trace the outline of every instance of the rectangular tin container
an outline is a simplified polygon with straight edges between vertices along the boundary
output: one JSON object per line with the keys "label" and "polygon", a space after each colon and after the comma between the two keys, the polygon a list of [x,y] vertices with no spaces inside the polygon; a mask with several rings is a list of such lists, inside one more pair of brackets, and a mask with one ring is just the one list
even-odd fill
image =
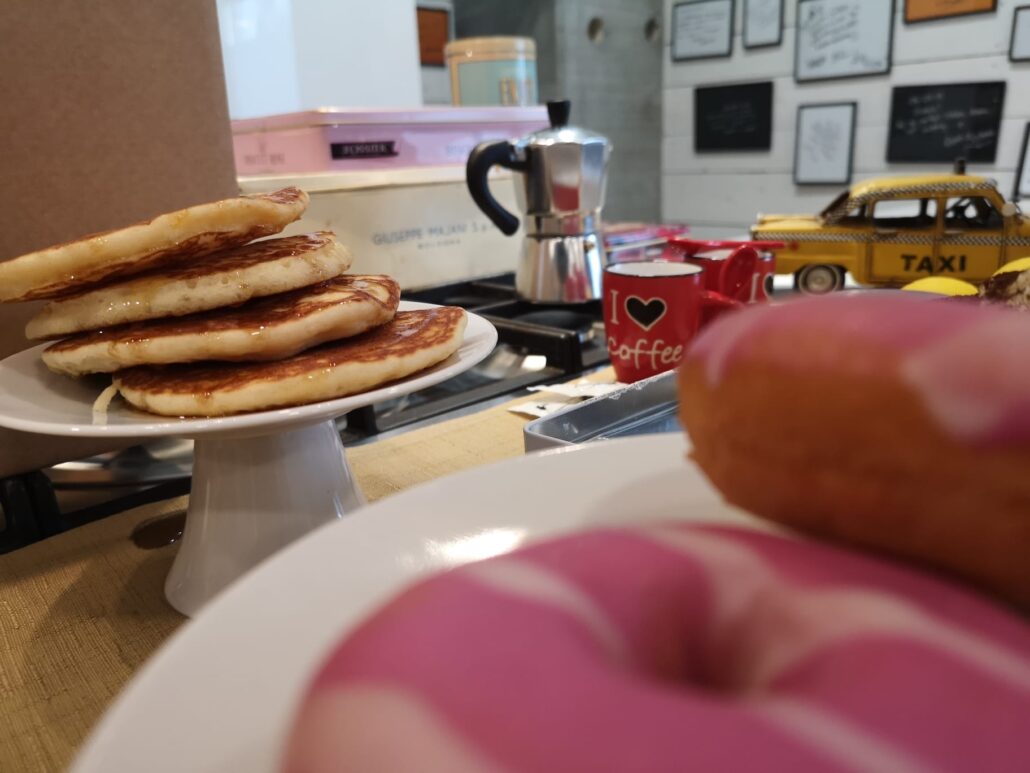
{"label": "rectangular tin container", "polygon": [[526,107],[445,107],[370,111],[329,108],[232,121],[235,164],[238,175],[256,175],[384,169],[465,163],[472,148],[481,141],[520,137],[549,125],[545,107],[538,105]]}
{"label": "rectangular tin container", "polygon": [[524,443],[526,452],[607,439],[646,434],[682,431],[677,419],[677,384],[674,370],[635,383],[610,393],[570,407],[557,413],[530,422],[524,429]]}

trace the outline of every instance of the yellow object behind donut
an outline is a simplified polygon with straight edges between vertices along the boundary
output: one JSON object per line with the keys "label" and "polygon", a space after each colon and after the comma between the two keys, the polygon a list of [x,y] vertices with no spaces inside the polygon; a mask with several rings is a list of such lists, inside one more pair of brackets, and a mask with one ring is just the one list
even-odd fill
{"label": "yellow object behind donut", "polygon": [[1012,272],[1021,272],[1030,268],[1030,257],[1024,257],[1009,262],[997,270],[992,276],[997,276],[1000,274]]}
{"label": "yellow object behind donut", "polygon": [[923,292],[951,296],[972,296],[977,295],[977,287],[970,283],[956,278],[936,276],[932,277],[925,277],[914,281],[900,288],[907,291]]}

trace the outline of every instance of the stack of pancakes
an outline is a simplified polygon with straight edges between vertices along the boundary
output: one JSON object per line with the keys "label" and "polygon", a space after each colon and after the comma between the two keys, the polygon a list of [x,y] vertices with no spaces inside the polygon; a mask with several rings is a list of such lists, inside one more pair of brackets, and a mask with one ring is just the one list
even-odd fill
{"label": "stack of pancakes", "polygon": [[398,313],[399,287],[391,277],[346,274],[353,258],[330,231],[252,241],[275,234],[304,214],[308,195],[295,187],[270,194],[247,196],[191,207],[111,232],[97,234],[0,263],[0,301],[49,300],[25,328],[30,339],[62,339],[44,349],[43,360],[51,370],[73,376],[112,372],[115,387],[133,406],[152,413],[175,416],[214,416],[303,404],[357,393],[432,366],[455,353],[463,338],[466,317],[461,309],[448,307]]}

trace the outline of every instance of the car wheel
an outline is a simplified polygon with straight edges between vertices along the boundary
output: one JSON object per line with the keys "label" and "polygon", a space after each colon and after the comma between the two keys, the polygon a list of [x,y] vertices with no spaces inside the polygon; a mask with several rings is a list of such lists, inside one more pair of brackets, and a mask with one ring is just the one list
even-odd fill
{"label": "car wheel", "polygon": [[845,283],[845,272],[840,267],[826,264],[814,264],[805,266],[795,274],[795,287],[804,294],[821,295],[837,291],[843,288]]}

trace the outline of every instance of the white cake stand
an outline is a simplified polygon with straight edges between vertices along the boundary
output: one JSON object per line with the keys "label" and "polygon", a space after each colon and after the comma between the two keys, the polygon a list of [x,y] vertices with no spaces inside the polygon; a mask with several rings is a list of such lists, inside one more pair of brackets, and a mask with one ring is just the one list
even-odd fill
{"label": "white cake stand", "polygon": [[[298,537],[363,505],[364,499],[352,475],[333,419],[352,410],[426,388],[471,368],[492,351],[498,338],[495,328],[481,317],[470,313],[463,343],[456,354],[434,367],[387,386],[353,396],[298,407],[211,419],[166,419],[136,411],[117,398],[106,414],[106,423],[94,418],[92,407],[105,382],[91,379],[78,380],[52,373],[43,365],[39,354],[45,345],[17,353],[0,362],[0,426],[35,433],[73,437],[148,438],[172,436],[195,439],[193,475],[186,525],[179,550],[165,585],[167,600],[180,612],[192,616],[215,594],[252,567]],[[401,301],[400,310],[432,308],[430,304]]]}

